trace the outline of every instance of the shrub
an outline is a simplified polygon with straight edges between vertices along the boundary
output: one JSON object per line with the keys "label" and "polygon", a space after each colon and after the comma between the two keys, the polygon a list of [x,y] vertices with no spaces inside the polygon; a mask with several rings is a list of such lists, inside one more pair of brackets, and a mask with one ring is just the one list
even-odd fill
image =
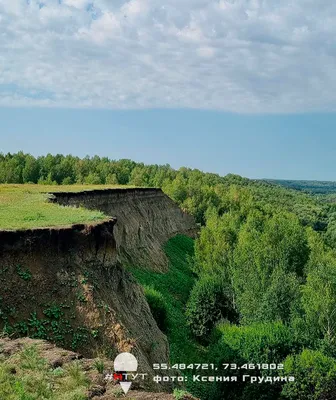
{"label": "shrub", "polygon": [[292,331],[289,327],[280,322],[274,322],[270,323],[255,323],[248,326],[240,326],[225,324],[218,326],[216,335],[221,336],[217,342],[217,346],[224,345],[235,351],[240,358],[246,362],[255,363],[280,363],[290,354],[297,350],[297,344],[293,336]]}
{"label": "shrub", "polygon": [[[209,348],[208,358],[217,365],[228,364],[235,364],[238,366],[242,366],[246,364],[282,364],[285,358],[296,350],[297,345],[293,337],[291,329],[280,322],[273,323],[256,323],[249,326],[238,326],[227,323],[218,325],[212,337],[213,341]],[[252,375],[259,376],[264,374],[273,375],[277,373],[277,370],[264,370],[254,369],[252,372],[243,368],[239,369],[222,369],[222,374],[234,376],[238,376],[238,382],[228,383],[220,383],[216,384],[218,392],[222,394],[214,398],[223,398],[251,400],[259,399],[261,400],[278,399],[281,392],[283,383],[275,383],[271,385],[267,383],[257,385],[253,383],[243,382],[243,375],[247,373]]]}
{"label": "shrub", "polygon": [[222,319],[227,319],[233,322],[236,318],[236,314],[231,302],[229,292],[224,286],[218,278],[211,276],[203,276],[195,285],[192,291],[187,305],[186,314],[187,320],[193,334],[197,337],[203,340],[208,337],[216,323]]}
{"label": "shrub", "polygon": [[287,357],[285,361],[285,375],[292,375],[296,378],[294,382],[286,383],[282,392],[282,396],[287,399],[304,400],[335,399],[336,397],[336,363],[335,359],[326,356],[320,352],[305,349],[301,354]]}
{"label": "shrub", "polygon": [[149,286],[145,286],[144,289],[145,295],[153,316],[159,328],[164,332],[167,328],[167,309],[165,301],[163,296],[160,292],[153,288]]}

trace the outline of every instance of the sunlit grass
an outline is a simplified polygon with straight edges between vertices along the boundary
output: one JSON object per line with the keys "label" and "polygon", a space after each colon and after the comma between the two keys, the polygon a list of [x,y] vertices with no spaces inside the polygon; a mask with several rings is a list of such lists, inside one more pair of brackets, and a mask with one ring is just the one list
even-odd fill
{"label": "sunlit grass", "polygon": [[64,368],[51,369],[48,365],[46,360],[40,357],[38,350],[35,346],[27,346],[23,350],[7,359],[0,359],[0,398],[3,400],[40,400],[83,400],[88,399],[87,390],[90,383],[82,367],[78,361],[73,361]]}
{"label": "sunlit grass", "polygon": [[103,220],[107,218],[102,212],[83,208],[67,207],[48,202],[49,192],[68,191],[76,192],[86,190],[117,188],[124,188],[127,186],[95,185],[68,185],[64,186],[48,185],[39,185],[27,184],[25,185],[0,185],[0,230],[6,230],[29,229],[41,227],[66,226],[78,223],[90,223]]}

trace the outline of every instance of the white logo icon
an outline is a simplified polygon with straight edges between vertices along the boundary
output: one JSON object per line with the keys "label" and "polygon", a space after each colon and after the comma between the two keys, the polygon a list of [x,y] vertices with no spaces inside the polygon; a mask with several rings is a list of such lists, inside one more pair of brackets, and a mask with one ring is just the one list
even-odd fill
{"label": "white logo icon", "polygon": [[[137,371],[138,367],[138,362],[136,358],[132,354],[125,352],[120,354],[115,358],[114,363],[114,371],[118,373],[135,372]],[[128,382],[121,381],[119,382],[121,386],[121,387],[126,395],[130,388],[132,383]]]}

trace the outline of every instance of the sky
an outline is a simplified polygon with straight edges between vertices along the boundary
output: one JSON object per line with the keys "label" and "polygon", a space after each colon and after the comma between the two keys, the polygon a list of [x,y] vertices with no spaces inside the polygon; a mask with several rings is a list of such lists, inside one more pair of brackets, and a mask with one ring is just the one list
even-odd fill
{"label": "sky", "polygon": [[114,158],[131,158],[142,162],[168,163],[175,167],[184,165],[223,174],[231,172],[254,178],[276,178],[336,180],[333,164],[336,150],[335,128],[336,116],[336,2],[308,0],[85,0],[0,0],[0,152],[24,150],[35,155],[60,152],[84,156],[98,154]]}
{"label": "sky", "polygon": [[247,115],[231,114],[215,111],[185,110],[138,110],[128,111],[95,110],[31,109],[19,109],[9,108],[0,110],[1,131],[0,136],[0,150],[6,152],[15,152],[22,149],[36,156],[48,153],[71,154],[81,156],[96,154],[114,159],[127,158],[146,163],[169,164],[175,168],[185,166],[221,174],[234,173],[251,178],[336,180],[336,136],[335,132],[336,114]]}

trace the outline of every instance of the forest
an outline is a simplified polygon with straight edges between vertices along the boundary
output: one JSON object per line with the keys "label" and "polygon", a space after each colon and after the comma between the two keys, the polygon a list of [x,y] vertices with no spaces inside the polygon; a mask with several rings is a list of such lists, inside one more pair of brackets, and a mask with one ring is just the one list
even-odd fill
{"label": "forest", "polygon": [[276,180],[266,179],[267,182],[278,184],[287,187],[294,189],[299,190],[305,191],[314,194],[332,194],[336,193],[336,182],[328,181],[324,181],[302,180]]}
{"label": "forest", "polygon": [[[187,389],[205,399],[309,399],[336,399],[336,204],[326,199],[269,182],[244,178],[233,174],[222,176],[188,168],[173,169],[170,165],[147,165],[129,160],[114,160],[99,156],[81,158],[68,155],[49,155],[37,157],[20,152],[16,154],[0,154],[0,183],[35,183],[51,185],[88,184],[111,184],[158,187],[179,204],[181,208],[194,215],[200,227],[200,233],[188,255],[188,261],[193,283],[179,324],[186,324],[192,343],[206,361],[218,364],[261,365],[282,364],[283,370],[260,369],[225,372],[260,376],[295,376],[294,382],[277,379],[259,384],[235,383],[223,383],[211,384],[206,387],[196,384]],[[165,304],[167,296],[162,296],[157,287],[147,289],[147,295],[152,309],[161,311],[173,306],[173,302]],[[163,330],[171,333],[162,318],[163,313],[157,312],[157,319]],[[139,280],[147,284],[151,277],[136,271]]]}

